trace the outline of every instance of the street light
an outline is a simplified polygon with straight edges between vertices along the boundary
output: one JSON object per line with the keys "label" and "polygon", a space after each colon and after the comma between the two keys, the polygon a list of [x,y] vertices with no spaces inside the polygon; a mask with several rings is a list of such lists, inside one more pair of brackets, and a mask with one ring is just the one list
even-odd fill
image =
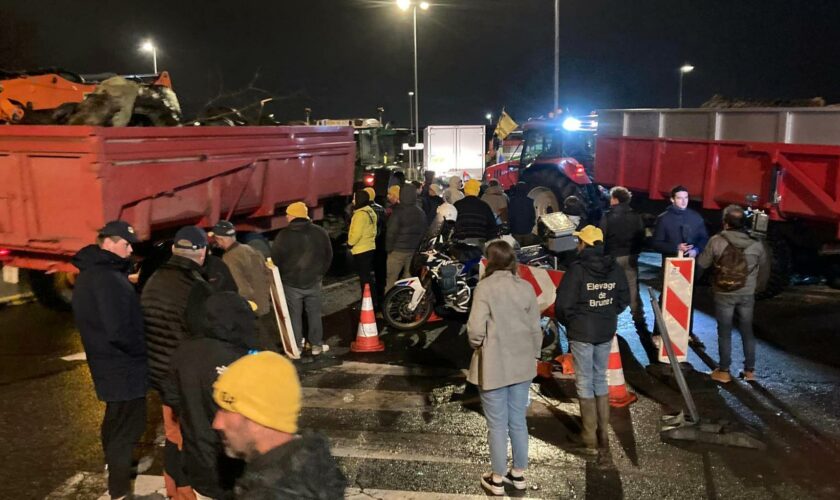
{"label": "street light", "polygon": [[140,51],[151,53],[153,58],[153,62],[154,74],[158,73],[157,69],[156,52],[156,48],[154,44],[153,44],[151,40],[146,40],[140,47]]}
{"label": "street light", "polygon": [[413,45],[414,67],[414,89],[413,93],[414,101],[414,111],[413,115],[414,122],[413,126],[415,134],[419,133],[419,102],[418,79],[418,61],[417,38],[417,7],[419,6],[421,10],[428,10],[431,6],[429,2],[423,1],[418,3],[411,0],[396,0],[397,7],[406,12],[411,7],[413,18]]}
{"label": "street light", "polygon": [[491,113],[487,113],[485,116],[485,117],[488,121],[489,124],[492,124],[492,115]]}
{"label": "street light", "polygon": [[694,66],[687,63],[679,68],[679,86],[678,105],[679,109],[683,107],[683,81],[684,75],[694,70]]}

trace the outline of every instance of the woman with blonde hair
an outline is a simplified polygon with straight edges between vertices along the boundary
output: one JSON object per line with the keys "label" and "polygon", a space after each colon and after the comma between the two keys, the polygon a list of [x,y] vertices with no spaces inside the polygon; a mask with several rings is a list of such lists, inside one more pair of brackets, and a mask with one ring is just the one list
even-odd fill
{"label": "woman with blonde hair", "polygon": [[[533,287],[527,282],[517,276],[517,262],[514,250],[507,242],[497,240],[489,243],[486,248],[487,265],[484,276],[476,287],[467,329],[470,344],[476,350],[470,370],[470,381],[479,387],[483,412],[487,421],[492,472],[481,475],[481,485],[492,495],[503,495],[506,482],[521,491],[526,488],[524,473],[528,463],[528,434],[526,420],[530,383],[536,375],[536,361],[540,354],[542,335],[540,325],[540,312]],[[507,438],[510,437],[513,459],[512,469],[507,468]]]}

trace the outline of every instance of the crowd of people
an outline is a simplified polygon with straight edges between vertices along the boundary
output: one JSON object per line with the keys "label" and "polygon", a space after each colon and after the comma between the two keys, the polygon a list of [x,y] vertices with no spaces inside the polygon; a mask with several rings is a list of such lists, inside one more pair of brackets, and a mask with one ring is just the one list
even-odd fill
{"label": "crowd of people", "polygon": [[[222,219],[208,233],[196,226],[185,226],[175,233],[170,257],[152,273],[139,295],[129,277],[130,259],[138,237],[131,225],[117,219],[101,227],[96,242],[80,250],[72,262],[80,269],[72,302],[98,398],[106,403],[101,435],[111,499],[130,496],[133,450],[146,427],[146,394],[150,388],[160,396],[165,436],[164,468],[167,497],[179,499],[268,498],[342,498],[346,482],[322,435],[296,433],[302,394],[294,365],[279,353],[279,332],[272,304],[269,267],[262,252],[238,241],[235,225]],[[445,190],[430,175],[423,184],[395,179],[381,204],[374,189],[365,188],[354,193],[347,243],[363,290],[369,286],[376,307],[399,279],[412,273],[411,262],[421,242],[448,222],[454,238],[485,249],[486,269],[474,292],[467,328],[470,345],[475,349],[469,379],[479,387],[491,454],[491,472],[481,475],[481,484],[491,495],[503,494],[505,483],[524,490],[528,455],[528,434],[525,416],[542,343],[541,315],[532,286],[517,275],[518,261],[513,245],[497,238],[504,224],[520,245],[536,243],[536,209],[525,184],[519,183],[506,194],[498,183],[451,178]],[[555,315],[566,331],[574,361],[582,425],[580,447],[587,454],[608,450],[609,407],[606,369],[618,316],[629,305],[635,328],[652,364],[657,355],[639,294],[638,257],[646,243],[664,255],[696,257],[701,269],[715,268],[713,284],[721,361],[711,378],[722,383],[730,381],[732,323],[736,312],[740,319],[745,358],[743,377],[754,379],[755,353],[751,324],[759,267],[767,263],[762,245],[745,234],[746,213],[735,205],[723,210],[723,231],[710,239],[701,216],[688,207],[689,190],[677,185],[671,192],[671,206],[659,216],[650,239],[640,214],[630,207],[632,192],[618,185],[610,190],[610,207],[595,225],[581,200],[571,195],[562,202],[562,210],[575,222],[578,245],[556,294]],[[322,282],[334,255],[327,231],[310,221],[307,205],[297,202],[286,208],[287,223],[267,250],[282,279],[295,341],[316,357],[327,351],[322,322]],[[508,439],[513,453],[512,467],[507,467]],[[222,258],[207,251],[214,244]]]}

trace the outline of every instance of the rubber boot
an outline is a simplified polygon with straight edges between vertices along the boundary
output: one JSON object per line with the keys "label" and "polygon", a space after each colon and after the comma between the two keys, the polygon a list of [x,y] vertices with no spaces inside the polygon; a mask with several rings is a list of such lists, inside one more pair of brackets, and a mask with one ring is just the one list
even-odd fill
{"label": "rubber boot", "polygon": [[580,398],[579,403],[582,421],[582,426],[581,437],[583,444],[582,451],[588,454],[597,454],[597,439],[596,432],[598,421],[598,417],[595,398]]}
{"label": "rubber boot", "polygon": [[595,401],[597,412],[597,436],[598,448],[603,451],[609,451],[609,433],[608,433],[610,418],[610,411],[609,398],[608,394],[603,396],[596,396]]}

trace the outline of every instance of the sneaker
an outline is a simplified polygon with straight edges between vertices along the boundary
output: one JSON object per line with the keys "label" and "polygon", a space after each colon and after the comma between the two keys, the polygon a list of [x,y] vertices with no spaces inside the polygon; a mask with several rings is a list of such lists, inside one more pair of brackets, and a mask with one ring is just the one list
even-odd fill
{"label": "sneaker", "polygon": [[498,496],[502,496],[505,494],[504,485],[504,481],[496,483],[493,479],[493,474],[490,472],[481,475],[481,486],[491,494]]}
{"label": "sneaker", "polygon": [[729,372],[718,369],[714,369],[710,376],[714,381],[721,383],[727,383],[731,382],[732,378]]}
{"label": "sneaker", "polygon": [[312,345],[311,350],[311,351],[312,356],[319,356],[325,349],[321,348],[323,347],[319,345]]}
{"label": "sneaker", "polygon": [[741,378],[742,378],[746,381],[750,382],[752,381],[756,381],[756,379],[755,374],[753,370],[744,370],[741,374]]}
{"label": "sneaker", "polygon": [[525,490],[527,487],[524,475],[518,476],[514,476],[512,470],[509,470],[507,474],[504,476],[503,481],[504,483],[512,485],[515,489],[520,490]]}

